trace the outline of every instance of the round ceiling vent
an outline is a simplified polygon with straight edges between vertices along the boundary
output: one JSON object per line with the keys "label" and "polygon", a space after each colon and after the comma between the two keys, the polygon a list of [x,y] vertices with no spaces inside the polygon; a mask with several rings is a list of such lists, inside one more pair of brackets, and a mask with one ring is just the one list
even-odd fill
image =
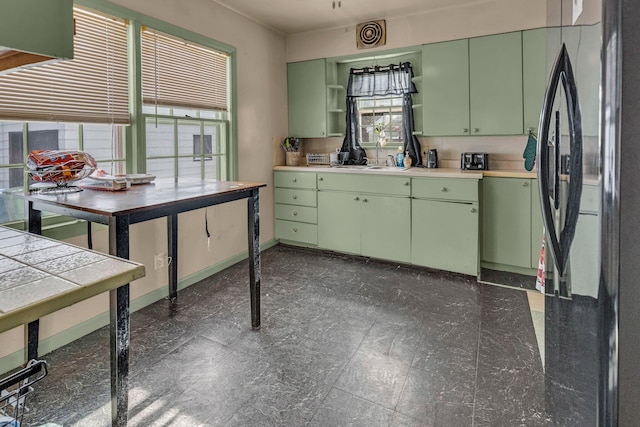
{"label": "round ceiling vent", "polygon": [[371,21],[358,24],[356,28],[357,48],[362,49],[382,46],[386,44],[386,27],[385,20],[378,20],[374,21]]}

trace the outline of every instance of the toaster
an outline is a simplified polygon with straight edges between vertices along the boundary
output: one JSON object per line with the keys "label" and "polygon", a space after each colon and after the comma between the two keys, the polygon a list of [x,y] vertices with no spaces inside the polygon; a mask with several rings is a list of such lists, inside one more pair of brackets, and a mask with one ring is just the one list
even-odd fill
{"label": "toaster", "polygon": [[488,170],[488,153],[467,153],[461,153],[461,170]]}

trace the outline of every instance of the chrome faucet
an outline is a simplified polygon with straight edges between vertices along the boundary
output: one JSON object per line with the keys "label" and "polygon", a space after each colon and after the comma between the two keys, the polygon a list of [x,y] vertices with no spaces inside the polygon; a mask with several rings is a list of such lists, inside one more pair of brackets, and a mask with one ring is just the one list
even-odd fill
{"label": "chrome faucet", "polygon": [[391,154],[389,154],[388,157],[390,160],[390,164],[393,166],[397,166],[397,164],[395,156]]}

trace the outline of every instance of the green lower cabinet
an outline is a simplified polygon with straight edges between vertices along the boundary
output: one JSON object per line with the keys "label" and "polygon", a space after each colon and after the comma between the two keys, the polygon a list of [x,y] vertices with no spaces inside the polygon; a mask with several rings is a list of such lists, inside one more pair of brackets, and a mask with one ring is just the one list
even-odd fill
{"label": "green lower cabinet", "polygon": [[372,195],[362,195],[361,200],[361,254],[370,257],[402,262],[410,262],[411,221],[410,212],[411,203],[409,198]]}
{"label": "green lower cabinet", "polygon": [[412,202],[412,224],[411,263],[432,268],[474,275],[478,275],[478,238],[479,216],[477,203],[463,203],[415,199]]}
{"label": "green lower cabinet", "polygon": [[359,196],[353,193],[341,192],[318,191],[318,246],[321,248],[354,254],[360,254],[360,205]]}
{"label": "green lower cabinet", "polygon": [[532,187],[531,190],[531,268],[538,269],[544,231],[544,226],[543,222],[539,190],[537,184],[537,179],[532,179],[531,182]]}
{"label": "green lower cabinet", "polygon": [[482,185],[483,226],[482,261],[493,263],[530,269],[533,261],[532,252],[532,228],[531,223],[532,207],[532,179],[484,177]]}
{"label": "green lower cabinet", "polygon": [[410,262],[410,198],[331,191],[319,191],[318,196],[318,246],[322,248],[342,252],[401,262]]}

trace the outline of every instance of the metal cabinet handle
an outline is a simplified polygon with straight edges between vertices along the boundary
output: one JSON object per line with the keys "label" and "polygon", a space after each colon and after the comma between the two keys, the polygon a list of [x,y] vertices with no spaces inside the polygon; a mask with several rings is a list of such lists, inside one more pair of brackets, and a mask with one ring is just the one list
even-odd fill
{"label": "metal cabinet handle", "polygon": [[441,192],[445,192],[449,190],[445,187],[441,187]]}
{"label": "metal cabinet handle", "polygon": [[522,185],[524,187],[528,187],[529,185],[529,183],[527,182],[523,182]]}
{"label": "metal cabinet handle", "polygon": [[297,182],[297,178],[293,178],[293,180],[292,180],[294,183]]}
{"label": "metal cabinet handle", "polygon": [[364,202],[365,203],[369,202],[368,201],[368,199],[365,198],[361,200]]}
{"label": "metal cabinet handle", "polygon": [[293,195],[292,198],[295,200],[297,200],[297,195]]}
{"label": "metal cabinet handle", "polygon": [[473,129],[474,133],[478,133],[479,132],[479,128],[475,128]]}
{"label": "metal cabinet handle", "polygon": [[475,213],[476,212],[476,208],[471,208],[470,211],[471,213]]}
{"label": "metal cabinet handle", "polygon": [[469,128],[463,128],[463,133],[469,133]]}
{"label": "metal cabinet handle", "polygon": [[358,201],[359,199],[359,197],[358,196],[354,196],[353,200]]}
{"label": "metal cabinet handle", "polygon": [[409,186],[409,182],[405,181],[403,185],[405,186]]}
{"label": "metal cabinet handle", "polygon": [[318,179],[319,181],[323,181],[323,177],[319,177]]}
{"label": "metal cabinet handle", "polygon": [[298,229],[297,228],[293,228],[293,232],[296,233],[298,232]]}
{"label": "metal cabinet handle", "polygon": [[298,215],[297,211],[293,211],[292,214],[293,216],[297,216]]}

